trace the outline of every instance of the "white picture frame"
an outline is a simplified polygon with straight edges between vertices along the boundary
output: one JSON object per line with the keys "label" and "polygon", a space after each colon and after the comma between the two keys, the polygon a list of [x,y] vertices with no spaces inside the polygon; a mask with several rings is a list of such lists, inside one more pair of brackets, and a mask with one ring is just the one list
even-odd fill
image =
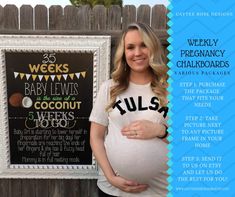
{"label": "white picture frame", "polygon": [[11,163],[10,154],[11,153],[9,128],[8,101],[7,88],[6,57],[6,52],[38,53],[42,52],[63,53],[89,53],[93,54],[93,72],[92,74],[93,80],[92,101],[94,102],[98,90],[101,83],[109,78],[110,70],[110,56],[111,36],[83,36],[61,35],[0,35],[0,111],[0,178],[38,178],[46,179],[48,178],[52,179],[56,178],[61,179],[93,179],[98,177],[98,169],[94,156],[92,156],[92,163],[88,165],[78,165],[56,164],[25,164]]}

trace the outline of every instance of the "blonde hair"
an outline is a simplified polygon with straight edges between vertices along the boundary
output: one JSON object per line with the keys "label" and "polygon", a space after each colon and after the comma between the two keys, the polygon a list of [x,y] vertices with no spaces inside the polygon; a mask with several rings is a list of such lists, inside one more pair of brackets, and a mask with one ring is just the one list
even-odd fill
{"label": "blonde hair", "polygon": [[111,76],[115,84],[110,88],[110,103],[107,105],[106,110],[112,108],[116,101],[117,96],[124,92],[128,88],[129,82],[130,69],[125,59],[125,45],[124,40],[126,35],[128,31],[138,30],[142,37],[144,43],[150,51],[149,64],[153,75],[153,79],[151,82],[151,86],[152,90],[158,98],[161,106],[167,106],[167,95],[168,93],[166,89],[168,84],[167,83],[168,74],[167,76],[168,67],[164,64],[163,57],[163,53],[160,42],[152,28],[146,24],[142,23],[131,23],[123,33],[118,44],[114,59],[114,70]]}

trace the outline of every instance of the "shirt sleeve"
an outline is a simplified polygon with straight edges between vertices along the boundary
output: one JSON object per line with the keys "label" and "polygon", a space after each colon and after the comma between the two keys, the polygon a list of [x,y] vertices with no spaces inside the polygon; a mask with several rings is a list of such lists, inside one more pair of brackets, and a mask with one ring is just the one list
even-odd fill
{"label": "shirt sleeve", "polygon": [[109,86],[110,82],[109,80],[104,82],[103,82],[99,90],[94,104],[88,121],[95,122],[104,126],[108,126],[108,113],[105,109],[108,104]]}
{"label": "shirt sleeve", "polygon": [[167,128],[169,126],[167,122],[168,122],[169,117],[167,115],[169,108],[165,106],[166,107],[162,107],[158,110],[159,114],[159,118],[160,117],[158,121],[158,123],[159,123],[166,126]]}

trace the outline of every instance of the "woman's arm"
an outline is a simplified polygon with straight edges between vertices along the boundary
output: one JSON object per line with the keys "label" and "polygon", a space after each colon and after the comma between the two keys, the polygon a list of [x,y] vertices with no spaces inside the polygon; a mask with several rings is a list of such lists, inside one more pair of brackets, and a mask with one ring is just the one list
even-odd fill
{"label": "woman's arm", "polygon": [[153,122],[148,120],[137,120],[139,121],[134,121],[128,125],[124,127],[121,131],[123,135],[130,139],[150,139],[158,137],[160,138],[167,143],[168,143],[167,139],[166,138],[167,136],[163,139],[160,137],[165,136],[167,127],[165,125],[158,123]]}
{"label": "woman's arm", "polygon": [[107,158],[106,151],[105,152],[104,142],[106,127],[100,124],[92,122],[91,124],[90,135],[90,144],[94,155],[96,159],[104,173],[106,177],[106,178],[114,176],[115,174]]}
{"label": "woman's arm", "polygon": [[90,144],[94,155],[105,176],[110,183],[114,186],[126,192],[130,192],[137,193],[141,192],[147,189],[148,186],[145,184],[140,184],[134,181],[127,180],[121,177],[116,175],[111,166],[109,162],[107,157],[106,152],[104,145],[104,142],[106,127],[100,124],[93,122],[91,122],[90,137]]}

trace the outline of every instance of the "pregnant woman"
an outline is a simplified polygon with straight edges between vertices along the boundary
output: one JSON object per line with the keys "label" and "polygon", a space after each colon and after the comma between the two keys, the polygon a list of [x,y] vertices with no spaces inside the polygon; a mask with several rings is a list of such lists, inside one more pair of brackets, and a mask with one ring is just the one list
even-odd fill
{"label": "pregnant woman", "polygon": [[167,195],[167,149],[167,143],[166,138],[168,134],[166,120],[168,108],[166,107],[167,103],[167,67],[163,62],[161,45],[159,40],[150,26],[142,23],[133,23],[128,26],[126,31],[124,31],[117,48],[114,62],[115,66],[112,75],[112,79],[105,81],[101,86],[90,116],[91,125],[90,136],[90,143],[94,154],[100,168],[98,181],[99,197],[111,196],[134,197],[163,197]]}

